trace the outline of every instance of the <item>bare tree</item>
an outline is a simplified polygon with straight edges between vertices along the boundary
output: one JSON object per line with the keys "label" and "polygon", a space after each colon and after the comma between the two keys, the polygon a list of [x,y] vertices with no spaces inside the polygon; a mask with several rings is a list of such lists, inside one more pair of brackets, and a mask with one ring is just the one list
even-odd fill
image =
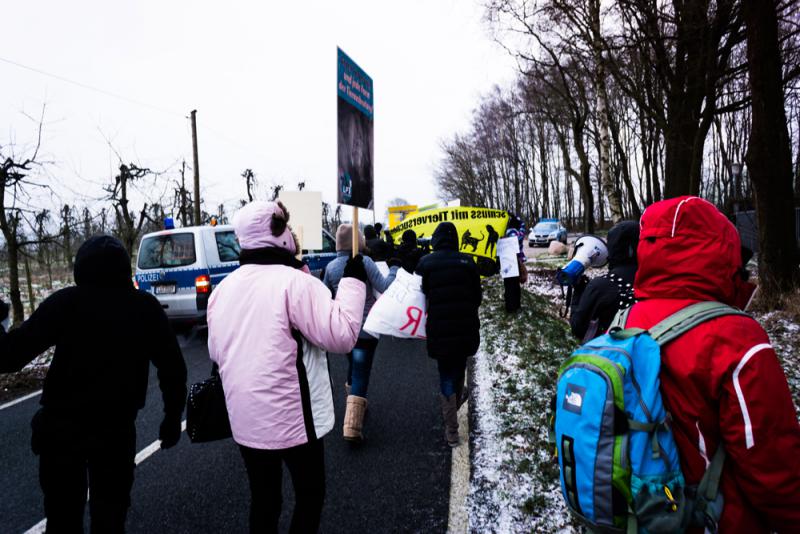
{"label": "bare tree", "polygon": [[[24,319],[24,310],[21,298],[19,274],[19,262],[23,247],[28,243],[21,234],[20,224],[22,217],[21,209],[17,205],[17,198],[20,191],[25,187],[31,184],[28,177],[32,170],[40,165],[38,160],[41,143],[44,112],[44,107],[38,125],[38,130],[35,145],[26,155],[16,154],[14,145],[0,146],[0,214],[0,229],[6,242],[7,256],[9,272],[9,291],[13,316],[13,325],[19,325]],[[9,200],[11,205],[7,206]]]}
{"label": "bare tree", "polygon": [[771,303],[777,302],[780,295],[797,287],[800,277],[797,241],[786,234],[794,228],[793,183],[790,139],[783,103],[781,52],[778,37],[778,21],[775,3],[742,0],[746,23],[748,68],[752,99],[752,117],[751,136],[746,159],[755,194],[760,243],[759,266],[762,295]]}
{"label": "bare tree", "polygon": [[256,183],[256,178],[254,173],[250,168],[245,169],[241,175],[245,179],[246,185],[246,189],[248,200],[248,202],[252,202],[255,197],[254,195]]}
{"label": "bare tree", "polygon": [[68,204],[64,204],[61,209],[60,213],[61,217],[61,231],[64,260],[70,270],[73,268],[73,232],[72,227],[74,223],[72,212],[72,208]]}
{"label": "bare tree", "polygon": [[148,218],[147,203],[145,203],[137,215],[130,207],[129,188],[134,182],[141,180],[150,175],[155,174],[150,169],[137,166],[135,163],[127,164],[122,163],[119,167],[119,172],[114,178],[114,183],[105,187],[105,191],[109,194],[108,198],[114,207],[116,218],[116,230],[120,239],[132,257],[136,242],[142,231],[142,227]]}

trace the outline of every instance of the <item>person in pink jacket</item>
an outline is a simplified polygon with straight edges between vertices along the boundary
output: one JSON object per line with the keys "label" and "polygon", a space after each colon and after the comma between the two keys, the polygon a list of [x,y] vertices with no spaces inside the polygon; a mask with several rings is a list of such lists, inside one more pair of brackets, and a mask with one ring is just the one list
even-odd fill
{"label": "person in pink jacket", "polygon": [[288,224],[289,214],[280,203],[257,201],[245,206],[234,215],[233,225],[241,247],[240,267],[221,282],[212,292],[207,310],[209,354],[219,367],[234,441],[239,445],[248,475],[251,492],[250,532],[276,532],[281,509],[282,463],[286,464],[292,477],[296,498],[290,533],[312,533],[318,530],[325,489],[323,438],[334,426],[334,410],[326,352],[346,353],[352,350],[359,335],[366,294],[366,272],[360,255],[348,261],[335,299],[320,280],[310,275],[302,262],[295,257],[299,248]]}

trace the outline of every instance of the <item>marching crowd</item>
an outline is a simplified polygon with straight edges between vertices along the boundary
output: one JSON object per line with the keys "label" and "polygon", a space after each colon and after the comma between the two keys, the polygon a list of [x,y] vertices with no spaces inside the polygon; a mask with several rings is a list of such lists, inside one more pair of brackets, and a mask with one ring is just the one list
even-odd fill
{"label": "marching crowd", "polygon": [[[280,203],[255,201],[238,210],[232,222],[241,248],[240,266],[213,290],[208,305],[208,349],[221,377],[232,432],[248,474],[251,496],[250,532],[276,532],[281,509],[281,473],[284,463],[290,471],[297,499],[290,532],[317,532],[325,494],[323,437],[334,427],[333,395],[326,352],[348,354],[344,440],[362,441],[371,369],[379,341],[361,328],[378,294],[388,289],[400,268],[420,275],[427,302],[427,352],[437,361],[446,442],[452,446],[459,444],[457,410],[465,398],[465,372],[468,358],[479,350],[481,281],[474,259],[459,251],[459,235],[453,223],[440,223],[426,248],[409,229],[398,244],[381,238],[381,228],[367,226],[356,238],[362,253],[352,257],[353,227],[343,223],[335,235],[338,255],[319,280],[297,256],[300,248],[289,224],[289,213]],[[0,335],[0,372],[15,372],[51,346],[56,348],[33,425],[33,448],[39,459],[48,533],[82,532],[86,492],[88,486],[92,533],[123,533],[133,478],[136,412],[143,407],[150,361],[155,365],[164,401],[164,418],[160,428],[161,447],[166,449],[178,443],[186,394],[186,366],[157,299],[132,287],[130,258],[121,243],[112,237],[100,236],[87,240],[78,251],[74,267],[75,285],[52,294],[20,327]],[[752,318],[737,315],[716,318],[695,328],[664,349],[660,376],[687,483],[698,483],[719,446],[728,453],[720,481],[724,508],[718,527],[720,532],[792,532],[800,528],[800,429],[785,376],[763,328]],[[694,196],[658,202],[647,209],[639,222],[621,222],[609,232],[609,273],[580,283],[573,300],[571,327],[580,340],[605,333],[618,310],[631,306],[625,327],[649,328],[677,310],[700,301],[717,301],[744,309],[751,292],[737,230],[713,205]],[[507,236],[520,238],[520,276],[506,282],[506,307],[511,313],[520,307],[519,291],[525,275],[521,220],[512,217]],[[382,273],[376,262],[386,261],[389,273]],[[147,324],[133,333],[127,324]]]}

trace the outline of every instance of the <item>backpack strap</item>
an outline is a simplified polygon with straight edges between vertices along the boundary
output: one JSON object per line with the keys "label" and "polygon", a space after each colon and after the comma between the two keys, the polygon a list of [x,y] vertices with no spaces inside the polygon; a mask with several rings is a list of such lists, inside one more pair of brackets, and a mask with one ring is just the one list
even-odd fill
{"label": "backpack strap", "polygon": [[718,317],[729,315],[737,315],[749,317],[749,314],[719,302],[708,301],[710,302],[700,302],[686,307],[669,316],[649,329],[650,336],[662,347],[702,323]]}
{"label": "backpack strap", "polygon": [[629,314],[632,306],[622,309],[618,310],[613,319],[610,325],[610,329],[615,328],[624,329]]}
{"label": "backpack strap", "polygon": [[698,486],[695,501],[695,511],[699,513],[704,524],[694,526],[703,526],[710,532],[716,533],[718,524],[721,514],[721,506],[716,502],[719,492],[719,486],[722,472],[726,456],[724,449],[720,444]]}

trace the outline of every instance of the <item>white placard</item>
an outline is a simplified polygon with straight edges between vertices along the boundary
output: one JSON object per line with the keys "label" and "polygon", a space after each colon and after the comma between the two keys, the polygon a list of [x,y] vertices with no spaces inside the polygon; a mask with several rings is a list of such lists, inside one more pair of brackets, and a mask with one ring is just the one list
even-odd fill
{"label": "white placard", "polygon": [[296,191],[280,191],[279,200],[285,205],[290,214],[289,224],[300,240],[302,248],[306,250],[322,250],[322,192]]}
{"label": "white placard", "polygon": [[502,278],[519,277],[519,265],[517,257],[519,250],[519,243],[517,237],[506,237],[498,240],[497,247],[498,258],[500,262],[500,272]]}

